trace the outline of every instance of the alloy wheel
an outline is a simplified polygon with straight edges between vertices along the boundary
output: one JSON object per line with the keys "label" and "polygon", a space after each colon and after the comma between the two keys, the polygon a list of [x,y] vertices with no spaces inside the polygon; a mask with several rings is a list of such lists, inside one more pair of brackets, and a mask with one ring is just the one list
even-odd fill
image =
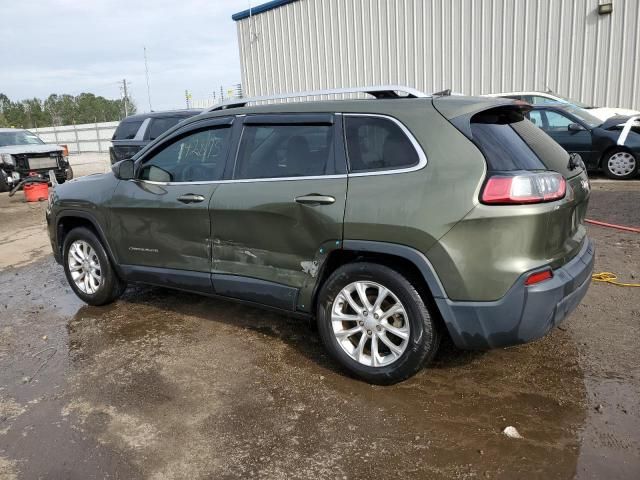
{"label": "alloy wheel", "polygon": [[406,310],[396,295],[390,290],[378,283],[367,281],[357,281],[345,286],[335,298],[331,311],[331,318],[334,336],[345,353],[361,364],[372,367],[380,367],[388,365],[398,360],[406,350],[410,336],[410,326]]}
{"label": "alloy wheel", "polygon": [[102,273],[99,259],[96,252],[86,241],[80,240],[76,240],[70,245],[68,255],[68,265],[71,276],[77,288],[84,293],[91,295],[95,294],[102,283]]}

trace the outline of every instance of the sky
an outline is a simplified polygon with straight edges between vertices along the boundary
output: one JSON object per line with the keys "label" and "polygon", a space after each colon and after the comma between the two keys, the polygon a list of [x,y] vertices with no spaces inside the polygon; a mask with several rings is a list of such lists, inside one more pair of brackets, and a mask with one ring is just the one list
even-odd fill
{"label": "sky", "polygon": [[[19,0],[0,0],[2,23],[0,30],[0,91],[13,100],[37,97],[45,98],[52,93],[76,95],[87,92],[113,99],[120,98],[122,78],[128,79],[130,93],[140,112],[149,111],[143,49],[146,45],[150,78],[151,102],[153,111],[185,107],[185,89],[190,90],[194,101],[210,99],[213,91],[241,82],[236,26],[230,15],[248,8],[248,0]],[[252,5],[263,3],[255,0]]]}

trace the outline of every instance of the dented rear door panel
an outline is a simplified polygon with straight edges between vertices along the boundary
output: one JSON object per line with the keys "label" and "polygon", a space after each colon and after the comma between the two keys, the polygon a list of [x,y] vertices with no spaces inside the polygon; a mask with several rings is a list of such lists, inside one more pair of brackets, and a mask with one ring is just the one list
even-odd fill
{"label": "dented rear door panel", "polygon": [[[210,208],[212,230],[213,260],[212,273],[242,276],[273,282],[299,289],[296,305],[297,310],[308,311],[311,295],[319,270],[330,251],[341,247],[343,222],[347,185],[346,175],[323,178],[225,183],[219,185],[212,198]],[[297,203],[294,198],[310,194],[319,194],[336,198],[333,204],[313,205]]]}

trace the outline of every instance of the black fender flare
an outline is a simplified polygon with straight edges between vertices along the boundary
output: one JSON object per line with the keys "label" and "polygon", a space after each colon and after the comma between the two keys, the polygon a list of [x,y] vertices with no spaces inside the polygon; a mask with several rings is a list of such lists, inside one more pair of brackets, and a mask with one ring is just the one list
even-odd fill
{"label": "black fender flare", "polygon": [[62,246],[59,241],[60,240],[61,220],[66,217],[70,217],[81,218],[88,221],[92,225],[104,247],[115,270],[122,277],[123,273],[112,248],[109,243],[103,229],[100,225],[95,216],[88,212],[80,210],[70,209],[64,209],[57,213],[55,217],[55,226],[56,244],[61,252]]}
{"label": "black fender flare", "polygon": [[421,273],[434,298],[448,298],[444,288],[431,263],[423,253],[411,247],[399,244],[376,241],[354,240],[343,240],[343,249],[347,250],[377,253],[392,255],[406,259],[416,266]]}
{"label": "black fender flare", "polygon": [[426,256],[421,252],[413,248],[406,245],[374,241],[352,240],[345,240],[343,243],[343,249],[365,252],[379,253],[397,256],[402,258],[412,263],[421,273],[430,291],[435,303],[435,307],[439,312],[444,323],[455,344],[461,348],[465,348],[465,344],[461,339],[456,314],[452,308],[444,287],[441,282],[433,266]]}

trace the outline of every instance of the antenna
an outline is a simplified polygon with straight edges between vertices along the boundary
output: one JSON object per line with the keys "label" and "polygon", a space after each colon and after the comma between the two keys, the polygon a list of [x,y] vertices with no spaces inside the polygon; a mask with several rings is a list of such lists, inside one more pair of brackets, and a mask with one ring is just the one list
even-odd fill
{"label": "antenna", "polygon": [[147,53],[146,46],[143,47],[144,51],[144,57],[145,69],[146,79],[147,89],[149,108],[150,112],[153,112],[152,108],[150,92],[150,86],[149,73],[147,57]]}

